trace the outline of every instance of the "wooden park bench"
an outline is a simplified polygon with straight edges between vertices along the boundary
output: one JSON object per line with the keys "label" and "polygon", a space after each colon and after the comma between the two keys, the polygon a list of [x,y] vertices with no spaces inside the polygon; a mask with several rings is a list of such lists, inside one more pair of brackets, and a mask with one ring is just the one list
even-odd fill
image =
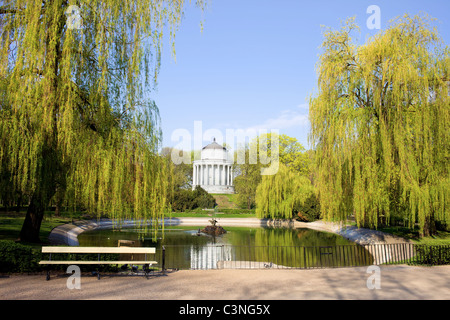
{"label": "wooden park bench", "polygon": [[[147,260],[147,254],[155,254],[156,251],[154,247],[84,247],[74,246],[70,247],[56,246],[44,246],[42,249],[42,253],[49,253],[49,260],[44,260],[39,262],[40,265],[47,265],[48,267],[51,265],[123,265],[142,265],[145,272],[145,276],[148,277],[149,267],[158,263],[155,261],[151,261]],[[97,254],[98,260],[52,260],[52,254]],[[144,255],[144,259],[138,260],[131,259],[125,260],[100,260],[100,254],[116,254],[136,255],[140,256]],[[50,267],[47,270],[47,280],[50,280]],[[97,270],[97,276],[100,280],[100,274]]]}

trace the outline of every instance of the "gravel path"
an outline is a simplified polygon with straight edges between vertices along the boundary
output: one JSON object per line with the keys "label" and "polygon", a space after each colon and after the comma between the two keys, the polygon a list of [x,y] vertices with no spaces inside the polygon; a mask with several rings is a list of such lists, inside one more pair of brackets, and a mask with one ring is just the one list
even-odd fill
{"label": "gravel path", "polygon": [[301,300],[329,299],[334,300],[381,300],[385,299],[418,300],[450,300],[450,266],[420,267],[398,265],[396,266],[380,266],[380,289],[369,289],[367,283],[372,274],[366,267],[326,269],[285,270],[186,270],[170,272],[165,275],[156,275],[147,279],[141,276],[105,276],[98,280],[94,276],[81,275],[81,289],[67,289],[68,276],[54,276],[47,282],[44,275],[13,276],[0,279],[0,299],[5,300],[33,299],[50,300],[119,300],[126,299],[139,300],[144,299],[159,300]]}

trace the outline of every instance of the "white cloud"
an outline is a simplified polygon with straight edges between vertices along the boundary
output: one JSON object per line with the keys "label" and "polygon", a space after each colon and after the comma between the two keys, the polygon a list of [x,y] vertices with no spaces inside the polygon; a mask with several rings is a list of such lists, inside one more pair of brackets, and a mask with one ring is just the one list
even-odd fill
{"label": "white cloud", "polygon": [[291,109],[283,110],[280,115],[274,118],[270,118],[260,124],[254,125],[247,128],[247,130],[257,130],[255,131],[263,130],[267,130],[276,129],[280,130],[294,128],[294,127],[301,128],[305,128],[309,125],[308,114],[308,104],[301,104],[296,108],[292,110]]}
{"label": "white cloud", "polygon": [[301,104],[297,106],[297,108],[303,111],[304,111],[308,112],[309,110],[309,104],[305,103],[303,104]]}

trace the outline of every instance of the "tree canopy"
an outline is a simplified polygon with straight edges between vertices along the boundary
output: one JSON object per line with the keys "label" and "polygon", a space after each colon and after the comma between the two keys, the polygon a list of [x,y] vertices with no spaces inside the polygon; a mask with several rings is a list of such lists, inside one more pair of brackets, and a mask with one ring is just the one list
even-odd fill
{"label": "tree canopy", "polygon": [[281,163],[278,172],[274,175],[264,175],[256,190],[256,214],[258,218],[285,219],[292,219],[296,209],[301,208],[307,199],[315,196],[314,188],[308,177],[307,177]]}
{"label": "tree canopy", "polygon": [[[185,2],[156,0],[140,1],[107,1],[87,0],[73,3],[66,0],[27,1],[19,0],[0,3],[0,135],[1,185],[8,185],[8,190],[2,189],[2,196],[24,195],[30,202],[20,237],[23,241],[39,241],[38,233],[44,210],[58,189],[64,198],[93,212],[109,215],[116,220],[133,217],[139,219],[156,219],[161,216],[166,205],[167,184],[166,161],[157,155],[160,141],[158,108],[148,97],[151,89],[157,79],[163,36],[168,29],[172,44],[181,20]],[[78,21],[76,25],[72,20],[74,13]],[[198,6],[203,7],[203,2],[197,1]]]}
{"label": "tree canopy", "polygon": [[[250,208],[255,207],[258,217],[284,218],[291,219],[294,208],[298,208],[307,195],[303,194],[303,190],[307,185],[312,188],[309,176],[311,172],[311,160],[310,156],[302,145],[294,138],[283,134],[271,133],[262,134],[251,141],[250,145],[245,148],[245,163],[236,165],[236,170],[240,175],[235,178],[235,189],[237,193],[238,204],[242,207]],[[270,162],[265,164],[260,161],[253,163],[250,161],[252,149],[255,153],[256,160],[260,159],[259,154],[261,152],[265,153],[269,159],[278,159],[279,165],[277,173],[270,175],[261,175],[261,168],[270,166]],[[278,152],[278,157],[273,157],[271,152]],[[272,141],[278,142],[275,148],[272,147]]]}
{"label": "tree canopy", "polygon": [[353,19],[349,19],[341,30],[327,30],[324,35],[323,52],[318,63],[318,93],[310,99],[311,142],[315,151],[315,177],[324,219],[344,220],[353,213],[359,226],[377,227],[380,220],[388,221],[394,216],[407,220],[411,228],[417,222],[423,235],[432,231],[435,220],[450,221],[448,206],[450,187],[449,165],[450,99],[449,93],[450,65],[449,47],[444,44],[428,16],[405,16],[393,20],[387,29],[381,31],[361,46],[351,37],[357,28]]}

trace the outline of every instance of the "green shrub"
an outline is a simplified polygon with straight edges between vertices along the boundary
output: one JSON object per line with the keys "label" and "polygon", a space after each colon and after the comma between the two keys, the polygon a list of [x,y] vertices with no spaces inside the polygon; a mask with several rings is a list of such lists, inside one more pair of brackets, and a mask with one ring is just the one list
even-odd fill
{"label": "green shrub", "polygon": [[416,255],[413,262],[414,264],[435,265],[446,265],[450,264],[450,245],[416,245],[415,247],[416,251]]}
{"label": "green shrub", "polygon": [[303,204],[299,203],[296,204],[293,209],[293,217],[301,220],[311,222],[320,219],[320,203],[318,198],[316,194],[312,193],[304,202]]}
{"label": "green shrub", "polygon": [[197,186],[195,190],[182,189],[178,190],[174,193],[174,199],[172,203],[172,210],[179,212],[183,212],[193,210],[197,208],[208,208],[212,209],[216,205],[214,197],[208,193],[201,187]]}
{"label": "green shrub", "polygon": [[213,208],[216,204],[215,199],[212,195],[207,192],[202,188],[198,186],[197,186],[195,190],[193,191],[194,201],[194,206],[197,208]]}
{"label": "green shrub", "polygon": [[[50,254],[44,254],[38,249],[9,240],[2,240],[0,243],[0,273],[15,273],[38,272],[46,270],[46,265],[39,265],[39,261],[44,260],[48,260]],[[84,260],[94,261],[98,260],[98,254],[52,254],[52,260],[77,260],[86,261]],[[81,271],[108,271],[112,272],[117,271],[117,266],[113,265],[80,265]],[[119,260],[119,254],[100,254],[100,260]],[[51,270],[58,270],[65,271],[69,265],[51,265]]]}
{"label": "green shrub", "polygon": [[29,246],[24,245],[10,240],[0,241],[0,272],[6,273],[17,272],[32,272],[41,270],[41,267],[38,263],[40,259],[41,255],[37,250]]}

